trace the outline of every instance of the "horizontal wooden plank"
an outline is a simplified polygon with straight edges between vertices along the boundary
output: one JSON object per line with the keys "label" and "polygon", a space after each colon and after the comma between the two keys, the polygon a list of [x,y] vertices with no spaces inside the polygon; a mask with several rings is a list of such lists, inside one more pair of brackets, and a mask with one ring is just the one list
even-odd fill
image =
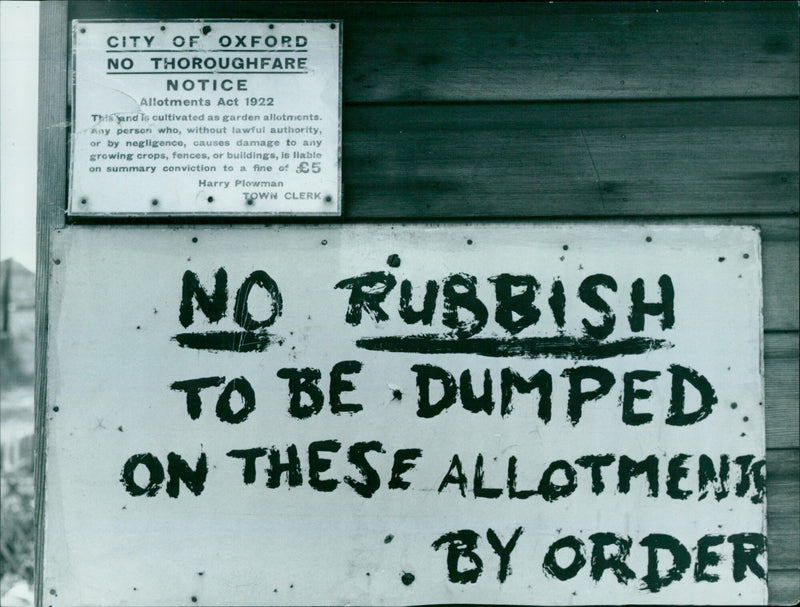
{"label": "horizontal wooden plank", "polygon": [[[691,223],[696,224],[733,225],[753,225],[759,227],[763,244],[779,242],[797,243],[800,236],[800,218],[796,215],[758,216],[750,216],[742,215],[740,216],[698,217],[697,216],[685,217],[647,219],[656,223],[677,224]],[[618,221],[627,221],[625,218]]]}
{"label": "horizontal wooden plank", "polygon": [[800,501],[800,452],[796,449],[783,449],[779,450],[767,450],[767,528],[769,569],[797,569],[800,576]]}
{"label": "horizontal wooden plank", "polygon": [[764,242],[762,250],[763,259],[764,309],[765,329],[770,330],[797,330],[800,316],[800,308],[798,304],[798,294],[800,290],[798,279],[800,260],[800,251],[796,242]]}
{"label": "horizontal wooden plank", "polygon": [[[800,219],[796,216],[779,216],[775,217],[730,217],[731,225],[755,225],[759,226],[762,236],[762,241],[775,241],[796,242],[800,236]],[[741,224],[737,223],[740,221],[744,222]]]}
{"label": "horizontal wooden plank", "polygon": [[800,601],[800,570],[770,570],[768,586],[769,590],[769,605],[797,605]]}
{"label": "horizontal wooden plank", "polygon": [[478,3],[399,3],[109,2],[70,2],[70,18],[283,18],[344,19],[343,93],[346,102],[403,101],[475,101],[790,96],[798,94],[798,14],[793,3],[493,3],[487,8]]}
{"label": "horizontal wooden plank", "polygon": [[[725,216],[729,222],[738,215],[798,214],[798,103],[785,100],[723,101],[401,106],[361,106],[345,108],[344,121],[344,219],[546,218],[691,216],[695,222],[709,215]],[[797,239],[795,230],[782,223],[783,239]],[[796,322],[779,328],[796,328]]]}
{"label": "horizontal wooden plank", "polygon": [[768,448],[800,448],[800,395],[798,387],[798,378],[800,370],[797,333],[774,333],[765,335],[765,353],[766,438]]}
{"label": "horizontal wooden plank", "polygon": [[[497,217],[682,215],[798,213],[798,111],[796,102],[775,100],[762,102],[712,101],[656,103],[568,104],[502,104],[438,106],[361,106],[347,108],[344,117],[344,156],[343,173],[345,214],[349,218],[427,217]],[[766,113],[760,118],[746,118],[759,113],[759,107]]]}
{"label": "horizontal wooden plank", "polygon": [[735,126],[796,128],[799,108],[793,99],[687,99],[689,100],[527,102],[521,103],[478,103],[394,104],[353,104],[345,106],[344,125],[345,131],[392,132],[440,130],[451,133],[455,131],[497,131],[520,132],[527,138],[541,130],[620,129],[619,135],[625,134],[625,129],[691,127],[731,127]]}

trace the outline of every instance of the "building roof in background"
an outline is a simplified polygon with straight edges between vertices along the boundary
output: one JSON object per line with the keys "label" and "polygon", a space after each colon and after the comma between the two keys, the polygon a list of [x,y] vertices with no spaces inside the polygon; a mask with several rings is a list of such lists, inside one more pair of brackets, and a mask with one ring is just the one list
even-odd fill
{"label": "building roof in background", "polygon": [[24,266],[12,258],[0,261],[0,295],[5,289],[5,282],[8,275],[8,270],[10,267],[11,277],[10,301],[16,309],[34,307],[35,303],[35,273],[29,270]]}

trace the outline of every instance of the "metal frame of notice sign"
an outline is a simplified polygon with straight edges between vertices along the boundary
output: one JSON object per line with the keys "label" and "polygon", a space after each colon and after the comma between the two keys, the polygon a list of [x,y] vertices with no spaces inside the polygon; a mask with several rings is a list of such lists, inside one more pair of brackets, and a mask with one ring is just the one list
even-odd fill
{"label": "metal frame of notice sign", "polygon": [[43,581],[48,605],[137,604],[259,605],[445,603],[564,604],[659,603],[760,604],[767,602],[764,403],[762,361],[761,245],[758,231],[747,227],[693,226],[569,225],[506,223],[303,225],[247,227],[70,226],[53,237],[48,359],[46,528]]}
{"label": "metal frame of notice sign", "polygon": [[318,216],[341,215],[341,85],[342,21],[191,20],[147,21],[74,20],[72,36],[72,129],[68,215],[73,218],[122,217],[211,217]]}

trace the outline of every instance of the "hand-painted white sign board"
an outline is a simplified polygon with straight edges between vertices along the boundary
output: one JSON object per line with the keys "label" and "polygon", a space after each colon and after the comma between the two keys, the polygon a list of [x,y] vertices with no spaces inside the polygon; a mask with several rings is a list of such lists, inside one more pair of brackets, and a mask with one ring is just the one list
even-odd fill
{"label": "hand-painted white sign board", "polygon": [[759,604],[767,601],[760,244],[757,230],[737,227],[573,226],[498,224],[285,226],[227,228],[73,227],[55,235],[50,295],[46,477],[45,597],[47,605],[177,605],[495,603],[662,603]]}
{"label": "hand-painted white sign board", "polygon": [[337,215],[341,213],[341,22],[239,21],[73,21],[73,124],[69,213],[75,216],[114,216],[191,215],[208,216],[273,215]]}

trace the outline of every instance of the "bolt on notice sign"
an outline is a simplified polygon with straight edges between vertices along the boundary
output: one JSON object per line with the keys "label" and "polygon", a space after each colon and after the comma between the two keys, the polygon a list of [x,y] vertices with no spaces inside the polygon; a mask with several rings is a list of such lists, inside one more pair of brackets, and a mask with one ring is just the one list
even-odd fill
{"label": "bolt on notice sign", "polygon": [[341,21],[193,21],[73,21],[73,125],[69,214],[76,216],[206,215],[211,216],[263,215],[338,215],[341,211]]}
{"label": "bolt on notice sign", "polygon": [[44,572],[47,605],[228,605],[484,603],[520,604],[655,603],[762,604],[766,602],[765,450],[761,350],[761,263],[758,231],[740,228],[601,225],[447,224],[167,228],[75,226],[54,235],[49,323]]}

